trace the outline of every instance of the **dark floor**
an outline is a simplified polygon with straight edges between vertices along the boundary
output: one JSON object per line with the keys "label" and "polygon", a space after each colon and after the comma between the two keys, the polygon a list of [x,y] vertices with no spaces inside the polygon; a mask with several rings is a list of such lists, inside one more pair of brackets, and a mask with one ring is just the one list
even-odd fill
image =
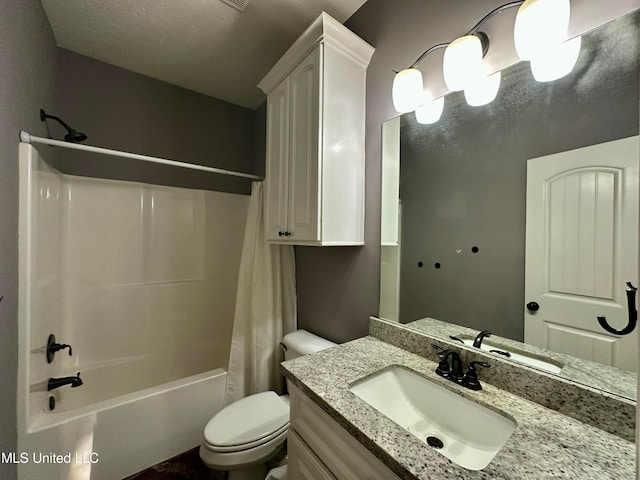
{"label": "dark floor", "polygon": [[215,471],[207,468],[201,460],[198,453],[198,447],[175,457],[125,479],[123,480],[227,480],[227,472]]}

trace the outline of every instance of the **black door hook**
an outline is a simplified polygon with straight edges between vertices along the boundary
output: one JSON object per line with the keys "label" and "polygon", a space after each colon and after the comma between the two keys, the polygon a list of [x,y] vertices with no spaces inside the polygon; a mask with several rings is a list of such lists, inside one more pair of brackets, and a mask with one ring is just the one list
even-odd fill
{"label": "black door hook", "polygon": [[621,336],[630,334],[636,327],[638,314],[635,299],[637,288],[632,285],[631,282],[626,282],[628,288],[626,289],[627,298],[629,322],[627,326],[621,330],[617,330],[610,326],[607,321],[605,316],[599,315],[597,319],[602,328],[612,334]]}

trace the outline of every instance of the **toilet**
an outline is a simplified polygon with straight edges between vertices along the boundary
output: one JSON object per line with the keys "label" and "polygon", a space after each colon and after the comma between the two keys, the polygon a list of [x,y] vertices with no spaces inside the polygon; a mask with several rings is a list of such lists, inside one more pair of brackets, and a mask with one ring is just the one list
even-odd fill
{"label": "toilet", "polygon": [[[265,480],[266,462],[282,451],[289,427],[289,404],[287,395],[279,396],[274,391],[267,391],[243,398],[222,409],[205,425],[203,442],[200,447],[200,457],[209,468],[229,471],[229,480]],[[303,330],[298,330],[285,335],[281,344],[285,352],[285,360],[321,351],[337,344]]]}

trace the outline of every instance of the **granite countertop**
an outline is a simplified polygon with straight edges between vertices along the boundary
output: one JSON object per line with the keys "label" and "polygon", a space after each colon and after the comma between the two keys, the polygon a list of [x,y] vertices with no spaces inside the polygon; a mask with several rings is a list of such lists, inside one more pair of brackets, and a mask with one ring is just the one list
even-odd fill
{"label": "granite countertop", "polygon": [[[282,363],[282,371],[295,385],[402,479],[439,480],[451,479],[520,480],[564,479],[581,480],[635,480],[635,444],[487,384],[483,384],[483,390],[475,392],[442,379],[435,374],[436,363],[371,337],[365,337],[312,355],[304,356]],[[487,467],[479,471],[471,471],[458,466],[386,417],[349,391],[350,384],[392,365],[401,365],[417,372],[429,379],[463,396],[497,410],[516,420],[517,426],[513,434]]]}
{"label": "granite countertop", "polygon": [[[524,352],[535,358],[550,361],[563,368],[557,375],[562,378],[594,387],[621,396],[635,400],[637,396],[637,374],[599,363],[582,359],[573,356],[555,352],[495,335],[486,338],[487,342],[518,352]],[[446,340],[451,342],[450,335],[472,338],[477,334],[477,330],[427,317],[405,324],[405,328],[411,328]],[[503,361],[511,361],[507,358],[502,358]]]}

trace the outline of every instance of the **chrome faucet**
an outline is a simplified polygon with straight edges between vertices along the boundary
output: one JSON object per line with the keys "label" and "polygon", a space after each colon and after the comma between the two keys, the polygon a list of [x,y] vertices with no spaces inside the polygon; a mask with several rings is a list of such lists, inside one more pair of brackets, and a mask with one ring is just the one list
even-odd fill
{"label": "chrome faucet", "polygon": [[79,387],[79,386],[83,385],[83,381],[80,378],[80,372],[78,372],[76,376],[63,377],[57,378],[53,378],[53,377],[48,380],[48,386],[47,390],[49,391],[53,390],[68,384],[73,388]]}
{"label": "chrome faucet", "polygon": [[473,343],[473,347],[480,348],[485,337],[490,337],[493,333],[487,330],[483,330],[479,332],[475,338]]}

